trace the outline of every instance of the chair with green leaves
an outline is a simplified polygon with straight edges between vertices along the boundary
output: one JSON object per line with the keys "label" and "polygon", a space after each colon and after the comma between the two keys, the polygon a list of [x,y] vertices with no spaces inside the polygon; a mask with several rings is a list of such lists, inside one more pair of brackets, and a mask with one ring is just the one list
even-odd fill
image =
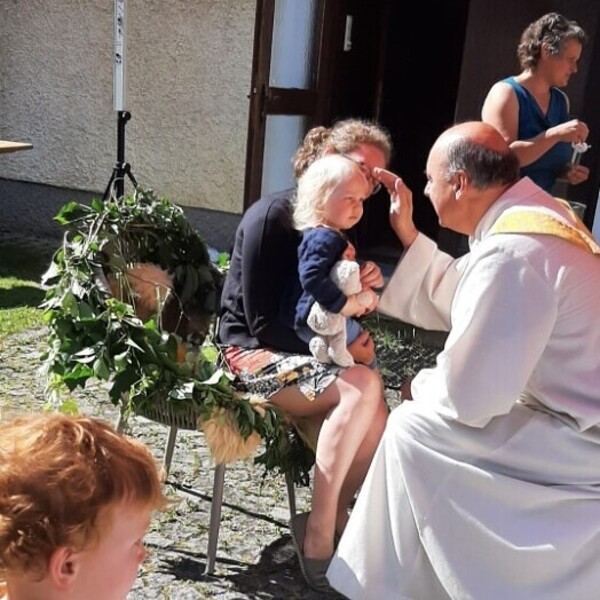
{"label": "chair with green leaves", "polygon": [[[60,404],[60,389],[74,390],[93,378],[106,381],[110,400],[121,409],[117,427],[122,430],[130,414],[140,415],[169,427],[163,463],[169,472],[179,429],[201,431],[215,461],[206,569],[204,573],[211,574],[215,567],[226,464],[232,460],[249,457],[262,439],[265,449],[258,459],[266,468],[285,473],[291,515],[296,513],[294,483],[308,485],[308,473],[314,457],[283,413],[264,403],[260,408],[236,389],[234,377],[223,366],[219,349],[212,340],[223,273],[211,260],[205,244],[189,223],[181,208],[149,191],[138,189],[133,195],[120,199],[94,200],[91,205],[67,204],[55,218],[67,228],[62,247],[56,253],[44,280],[47,289],[44,307],[49,328],[49,344],[44,359],[48,375],[48,391],[56,407]],[[214,433],[225,422],[227,435],[235,437],[236,452],[224,454]],[[290,460],[289,456],[302,456],[300,461]]]}
{"label": "chair with green leaves", "polygon": [[[189,430],[196,431],[198,421],[201,417],[200,412],[191,405],[186,405],[181,409],[173,410],[173,404],[168,402],[157,402],[152,406],[137,412],[137,414],[168,427],[168,433],[165,446],[163,462],[165,476],[169,475],[171,465],[175,449],[178,430]],[[222,509],[226,468],[229,462],[215,462],[209,525],[206,566],[204,571],[206,575],[212,574],[215,568]],[[286,469],[285,476],[289,507],[291,516],[296,514],[295,486],[292,472]],[[122,431],[126,422],[126,416],[122,410],[116,425],[117,430]]]}

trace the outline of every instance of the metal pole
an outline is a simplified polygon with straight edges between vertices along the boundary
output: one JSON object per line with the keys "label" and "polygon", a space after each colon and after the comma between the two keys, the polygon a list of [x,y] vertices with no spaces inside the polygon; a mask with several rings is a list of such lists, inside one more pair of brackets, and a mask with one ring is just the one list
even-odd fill
{"label": "metal pole", "polygon": [[114,0],[114,46],[113,93],[114,107],[118,114],[117,127],[117,160],[110,179],[104,194],[104,200],[109,198],[114,187],[114,192],[117,198],[123,198],[125,191],[125,176],[127,175],[136,188],[137,182],[131,172],[131,167],[125,160],[125,126],[131,118],[131,113],[125,110],[125,69],[126,39],[126,0]]}

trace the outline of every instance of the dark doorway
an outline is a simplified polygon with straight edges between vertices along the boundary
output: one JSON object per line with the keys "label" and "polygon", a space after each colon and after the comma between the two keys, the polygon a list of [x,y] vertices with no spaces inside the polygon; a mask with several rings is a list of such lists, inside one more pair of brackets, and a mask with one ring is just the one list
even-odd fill
{"label": "dark doorway", "polygon": [[[262,189],[264,148],[270,145],[264,132],[269,120],[288,120],[295,124],[295,144],[299,143],[307,128],[315,124],[328,125],[341,118],[362,117],[377,120],[391,132],[395,148],[390,168],[403,177],[414,193],[415,219],[418,228],[438,241],[441,248],[456,256],[467,250],[464,237],[439,228],[435,214],[423,192],[425,184],[424,169],[429,148],[441,131],[456,120],[479,119],[482,102],[490,86],[499,79],[516,71],[515,47],[521,30],[529,21],[550,10],[558,10],[582,24],[593,41],[600,26],[598,0],[525,2],[509,0],[499,3],[482,0],[448,0],[436,4],[412,3],[409,19],[406,4],[392,0],[258,0],[250,112],[245,208],[266,191]],[[310,54],[314,75],[311,85],[304,89],[272,87],[270,79],[271,40],[277,7],[290,10],[304,7],[313,11],[318,34],[314,38],[316,51]],[[382,192],[367,202],[365,213],[355,233],[360,257],[392,263],[403,251],[389,225],[387,193]],[[579,76],[568,89],[573,114],[582,116],[590,127],[592,148],[598,145],[597,109],[600,90],[595,74],[599,63],[598,50],[590,43],[583,54]],[[592,172],[588,184],[568,188],[563,197],[587,203],[586,223],[591,226],[597,202],[600,173],[599,153],[593,150],[587,160]],[[279,153],[280,162],[288,164],[297,145],[289,144],[289,154]],[[292,19],[284,37],[298,33],[298,23]],[[297,52],[293,56],[301,63],[306,62],[306,56]],[[594,233],[600,228],[600,217],[596,214]]]}
{"label": "dark doorway", "polygon": [[[414,216],[417,227],[434,239],[438,239],[439,229],[436,216],[428,200],[423,194],[425,183],[424,171],[429,148],[441,131],[454,122],[469,4],[469,0],[448,0],[434,6],[427,3],[413,3],[409,20],[405,5],[399,2],[349,2],[349,8],[353,13],[355,25],[351,52],[345,54],[340,64],[338,84],[334,88],[333,119],[349,116],[376,117],[392,134],[394,146],[391,169],[403,178],[414,193]],[[381,192],[366,203],[364,216],[357,228],[357,239],[362,257],[385,262],[395,260],[402,250],[388,222],[389,200],[386,192]]]}
{"label": "dark doorway", "polygon": [[[414,194],[414,220],[419,229],[443,245],[434,211],[423,193],[425,182],[424,171],[428,150],[439,133],[454,121],[470,0],[447,0],[436,7],[426,3],[412,4],[408,18],[405,5],[395,0],[304,0],[301,6],[314,11],[315,32],[311,83],[306,89],[273,87],[271,69],[274,33],[278,10],[284,14],[297,8],[296,0],[258,0],[250,111],[245,208],[264,193],[263,158],[269,142],[265,133],[268,129],[269,120],[303,118],[304,131],[297,128],[299,135],[314,124],[330,124],[342,118],[359,117],[375,120],[388,129],[393,139],[394,151],[390,168],[404,179]],[[360,258],[393,263],[403,250],[389,224],[389,196],[383,191],[366,203],[364,215],[354,234]],[[297,60],[302,63],[306,57],[298,55]]]}

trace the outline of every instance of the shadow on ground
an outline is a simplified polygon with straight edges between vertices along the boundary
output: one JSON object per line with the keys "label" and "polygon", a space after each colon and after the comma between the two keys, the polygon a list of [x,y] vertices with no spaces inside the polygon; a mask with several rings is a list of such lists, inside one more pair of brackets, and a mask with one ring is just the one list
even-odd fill
{"label": "shadow on ground", "polygon": [[38,287],[31,285],[22,285],[8,289],[0,289],[0,309],[5,309],[21,307],[38,307],[44,298],[44,291]]}

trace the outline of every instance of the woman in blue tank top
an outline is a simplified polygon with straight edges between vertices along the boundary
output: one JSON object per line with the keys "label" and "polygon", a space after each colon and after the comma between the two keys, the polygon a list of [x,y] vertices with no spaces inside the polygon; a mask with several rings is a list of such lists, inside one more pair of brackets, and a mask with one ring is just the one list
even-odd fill
{"label": "woman in blue tank top", "polygon": [[556,179],[561,178],[574,185],[587,180],[590,171],[586,166],[570,163],[573,150],[571,144],[585,142],[589,133],[587,125],[578,119],[570,119],[568,97],[560,88],[566,87],[571,76],[577,72],[577,65],[586,36],[583,30],[575,21],[571,21],[556,13],[548,13],[529,25],[523,32],[517,52],[522,71],[519,75],[503,79],[492,86],[483,104],[482,119],[496,127],[510,144],[520,160],[522,176],[527,176],[551,194]]}

